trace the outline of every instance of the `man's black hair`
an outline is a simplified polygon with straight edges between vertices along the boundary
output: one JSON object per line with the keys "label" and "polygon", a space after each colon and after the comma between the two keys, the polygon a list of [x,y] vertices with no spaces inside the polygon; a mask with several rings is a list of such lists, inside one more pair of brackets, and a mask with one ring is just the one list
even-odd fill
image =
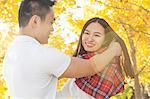
{"label": "man's black hair", "polygon": [[19,12],[18,19],[19,23],[19,27],[25,27],[28,23],[30,19],[33,15],[38,15],[42,20],[46,18],[45,17],[50,10],[50,6],[51,8],[55,3],[55,1],[47,0],[23,0],[21,3],[19,10],[18,14]]}

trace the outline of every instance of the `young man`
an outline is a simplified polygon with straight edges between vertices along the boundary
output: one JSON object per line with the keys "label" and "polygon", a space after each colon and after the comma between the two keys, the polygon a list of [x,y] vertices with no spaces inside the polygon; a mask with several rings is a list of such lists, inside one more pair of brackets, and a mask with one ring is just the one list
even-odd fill
{"label": "young man", "polygon": [[48,41],[48,37],[49,33],[54,30],[53,29],[52,24],[54,20],[54,13],[52,7],[55,3],[49,0],[25,0],[20,3],[22,4],[21,5],[19,11],[19,19],[20,35],[16,37],[14,41],[6,54],[4,61],[4,75],[6,82],[11,98],[18,99],[55,99],[58,79],[63,77],[72,78],[82,77],[85,76],[92,75],[101,71],[104,67],[106,65],[113,59],[113,57],[120,55],[121,51],[121,48],[119,44],[115,42],[113,42],[109,48],[104,53],[96,55],[92,58],[90,60],[86,60],[78,58],[72,57],[67,56],[53,48],[44,46],[41,44],[46,44]]}

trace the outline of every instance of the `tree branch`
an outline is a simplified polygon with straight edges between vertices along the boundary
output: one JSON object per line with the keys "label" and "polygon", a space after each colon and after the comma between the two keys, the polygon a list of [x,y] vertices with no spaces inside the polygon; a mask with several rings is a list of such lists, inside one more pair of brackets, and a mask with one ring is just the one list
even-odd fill
{"label": "tree branch", "polygon": [[120,10],[126,10],[126,11],[130,9],[125,8],[121,8],[116,6],[112,6],[101,1],[96,1],[98,2],[105,5],[106,6],[114,8]]}
{"label": "tree branch", "polygon": [[135,74],[136,76],[140,75],[143,71],[145,69],[146,65],[142,67],[141,70],[140,70]]}
{"label": "tree branch", "polygon": [[134,29],[130,24],[125,23],[121,21],[117,22],[118,21],[114,21],[120,24],[123,24],[129,26],[132,30],[136,32],[140,32],[146,35],[150,36],[150,34],[146,32]]}
{"label": "tree branch", "polygon": [[131,4],[137,6],[142,9],[148,13],[150,12],[149,9],[147,9],[140,5],[138,5],[134,3],[129,2],[129,4]]}
{"label": "tree branch", "polygon": [[[123,8],[121,8],[116,6],[112,6],[105,3],[99,0],[97,0],[95,1],[105,5],[106,6],[118,9],[125,10],[130,10],[126,8],[127,9]],[[125,3],[129,3],[129,4],[137,6],[142,9],[148,13],[150,12],[149,9],[147,9],[140,5],[134,4],[136,3],[127,2]]]}

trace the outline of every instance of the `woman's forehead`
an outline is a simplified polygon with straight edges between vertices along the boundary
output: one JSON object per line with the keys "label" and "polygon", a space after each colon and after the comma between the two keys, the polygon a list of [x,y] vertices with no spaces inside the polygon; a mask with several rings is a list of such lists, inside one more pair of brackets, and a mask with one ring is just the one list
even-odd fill
{"label": "woman's forehead", "polygon": [[98,31],[96,32],[100,31],[98,32],[104,32],[105,30],[105,29],[102,25],[97,22],[92,22],[92,23],[88,25],[85,29],[87,31]]}

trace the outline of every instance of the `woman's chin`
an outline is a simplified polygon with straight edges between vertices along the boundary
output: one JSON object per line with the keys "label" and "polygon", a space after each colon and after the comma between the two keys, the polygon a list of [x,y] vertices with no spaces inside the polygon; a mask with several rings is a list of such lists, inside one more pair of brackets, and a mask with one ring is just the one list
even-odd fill
{"label": "woman's chin", "polygon": [[97,51],[93,48],[89,48],[88,47],[84,48],[85,50],[85,51],[89,52],[93,52]]}

